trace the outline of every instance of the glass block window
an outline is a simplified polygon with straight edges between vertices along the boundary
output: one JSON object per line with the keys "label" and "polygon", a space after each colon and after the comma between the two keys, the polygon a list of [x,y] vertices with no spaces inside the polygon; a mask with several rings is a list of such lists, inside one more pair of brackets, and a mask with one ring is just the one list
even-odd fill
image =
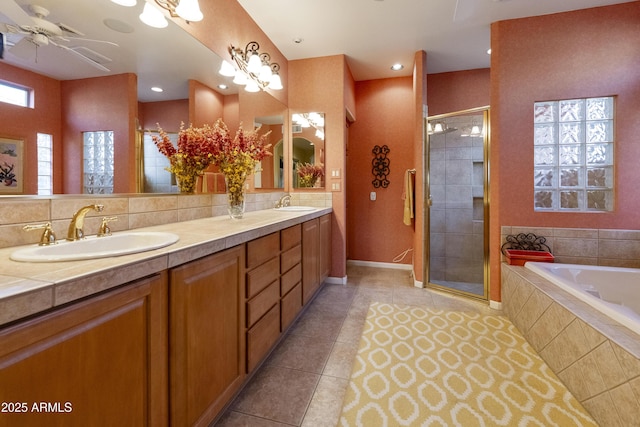
{"label": "glass block window", "polygon": [[84,146],[83,157],[83,193],[88,194],[112,194],[114,182],[114,131],[95,131],[93,132],[83,132],[83,140]]}
{"label": "glass block window", "polygon": [[40,195],[52,195],[53,165],[53,150],[52,143],[53,145],[52,135],[47,134],[37,133],[37,140],[38,183],[37,194]]}
{"label": "glass block window", "polygon": [[614,191],[614,97],[592,98],[537,102],[534,105],[534,210],[539,211],[566,211],[570,212],[587,211],[613,211]]}

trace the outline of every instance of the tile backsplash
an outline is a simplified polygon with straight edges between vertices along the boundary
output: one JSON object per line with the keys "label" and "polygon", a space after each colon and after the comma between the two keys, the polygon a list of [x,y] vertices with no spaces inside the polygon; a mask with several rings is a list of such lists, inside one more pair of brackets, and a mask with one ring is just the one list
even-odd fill
{"label": "tile backsplash", "polygon": [[[86,216],[84,229],[87,235],[96,234],[103,216],[116,216],[117,220],[109,224],[113,231],[120,231],[222,215],[227,215],[227,196],[223,194],[166,195],[134,194],[93,197],[64,195],[51,197],[23,197],[0,198],[0,248],[38,243],[42,230],[27,231],[23,230],[23,225],[50,222],[54,231],[59,239],[64,239],[73,213],[83,206],[97,203],[105,205],[102,212],[91,212]],[[291,204],[319,207],[332,207],[332,193],[318,192],[291,192]],[[272,208],[284,192],[270,192],[248,193],[246,197],[245,211],[248,212]]]}
{"label": "tile backsplash", "polygon": [[546,238],[546,243],[550,248],[556,262],[564,263],[597,265],[623,267],[640,268],[640,230],[596,229],[556,228],[547,227],[543,228],[520,226],[502,226],[501,231],[501,241],[504,242],[507,235],[516,235],[522,233],[532,233]]}

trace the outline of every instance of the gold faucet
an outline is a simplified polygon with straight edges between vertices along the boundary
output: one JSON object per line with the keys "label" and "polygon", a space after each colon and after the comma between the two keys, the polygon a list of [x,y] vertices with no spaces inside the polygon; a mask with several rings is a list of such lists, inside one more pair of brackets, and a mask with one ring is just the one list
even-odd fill
{"label": "gold faucet", "polygon": [[47,223],[32,225],[26,225],[22,227],[26,231],[36,230],[43,229],[43,233],[40,239],[39,246],[43,246],[55,244],[57,243],[56,236],[54,232],[51,227],[51,222],[45,222]]}
{"label": "gold faucet", "polygon": [[279,208],[283,207],[291,205],[290,204],[291,195],[287,194],[286,194],[282,196],[276,204],[275,208]]}
{"label": "gold faucet", "polygon": [[84,238],[84,233],[83,228],[85,215],[91,210],[96,210],[94,211],[100,212],[104,209],[104,205],[96,204],[85,206],[79,209],[73,216],[70,223],[67,236],[67,240],[73,241],[78,240]]}

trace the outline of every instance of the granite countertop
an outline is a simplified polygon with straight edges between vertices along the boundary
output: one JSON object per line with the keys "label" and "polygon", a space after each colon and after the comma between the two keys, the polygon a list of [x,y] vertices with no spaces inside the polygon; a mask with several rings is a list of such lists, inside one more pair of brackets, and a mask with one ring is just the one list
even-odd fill
{"label": "granite countertop", "polygon": [[234,221],[226,215],[144,228],[128,231],[161,231],[175,233],[180,239],[172,245],[155,250],[134,254],[80,261],[52,262],[20,262],[12,260],[9,255],[19,247],[0,248],[0,264],[2,268],[0,275],[0,325],[5,324],[96,293],[124,284],[246,242],[274,232],[332,212],[332,208],[317,208],[311,211],[279,211],[272,209],[244,213],[244,219]]}

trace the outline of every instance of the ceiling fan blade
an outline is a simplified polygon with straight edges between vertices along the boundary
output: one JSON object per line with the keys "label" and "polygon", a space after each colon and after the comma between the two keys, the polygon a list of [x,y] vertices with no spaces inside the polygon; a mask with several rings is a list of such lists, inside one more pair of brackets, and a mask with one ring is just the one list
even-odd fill
{"label": "ceiling fan blade", "polygon": [[468,19],[474,15],[478,6],[480,2],[477,0],[457,0],[453,18],[453,22],[459,22],[464,21]]}
{"label": "ceiling fan blade", "polygon": [[73,49],[63,45],[51,41],[51,44],[75,55],[80,59],[101,70],[107,72],[111,71],[110,70],[92,59]]}
{"label": "ceiling fan blade", "polygon": [[1,13],[8,17],[14,23],[20,26],[32,26],[34,22],[29,14],[24,10],[13,0],[0,0],[0,9]]}
{"label": "ceiling fan blade", "polygon": [[24,37],[12,46],[7,49],[7,52],[17,57],[25,60],[29,60],[35,57],[37,47],[28,37]]}
{"label": "ceiling fan blade", "polygon": [[120,46],[116,43],[108,41],[77,37],[69,36],[66,37],[62,36],[56,36],[58,39],[66,41],[82,41],[100,43],[107,44],[115,47],[119,47]]}

